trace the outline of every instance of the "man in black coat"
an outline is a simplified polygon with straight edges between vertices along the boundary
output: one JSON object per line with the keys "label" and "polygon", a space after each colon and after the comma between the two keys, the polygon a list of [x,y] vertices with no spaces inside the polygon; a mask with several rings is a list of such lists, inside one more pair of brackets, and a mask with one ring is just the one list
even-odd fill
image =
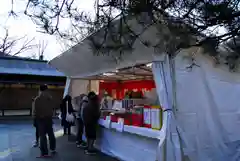
{"label": "man in black coat", "polygon": [[88,102],[87,106],[83,109],[83,120],[85,128],[85,132],[87,140],[87,148],[85,152],[87,154],[94,154],[95,152],[94,147],[94,143],[96,139],[97,128],[98,122],[100,115],[100,105],[98,97],[94,92],[90,92],[88,95]]}
{"label": "man in black coat", "polygon": [[35,117],[37,125],[39,131],[40,139],[40,147],[41,153],[40,158],[43,158],[50,157],[48,154],[48,147],[46,135],[47,134],[49,138],[50,146],[51,153],[54,154],[57,152],[55,151],[56,145],[56,140],[53,129],[53,121],[52,119],[54,111],[52,98],[48,92],[47,91],[48,87],[45,85],[41,85],[40,87],[40,91],[39,96],[38,96],[34,99],[33,108],[33,114]]}

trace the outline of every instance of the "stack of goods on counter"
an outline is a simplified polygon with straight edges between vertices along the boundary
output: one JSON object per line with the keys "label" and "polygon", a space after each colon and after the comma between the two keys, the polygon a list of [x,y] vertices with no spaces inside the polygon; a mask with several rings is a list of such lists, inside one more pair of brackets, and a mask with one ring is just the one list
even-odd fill
{"label": "stack of goods on counter", "polygon": [[125,94],[125,98],[128,99],[132,99],[133,98],[138,99],[142,99],[143,97],[143,93],[140,91],[135,92],[133,91],[127,91]]}
{"label": "stack of goods on counter", "polygon": [[114,101],[113,100],[110,96],[104,96],[101,101],[101,107],[100,105],[101,113],[101,117],[105,119],[106,119],[107,116],[112,112],[113,104]]}
{"label": "stack of goods on counter", "polygon": [[131,110],[134,106],[139,105],[143,105],[147,102],[143,99],[123,99],[122,102],[122,107],[126,109],[127,110]]}
{"label": "stack of goods on counter", "polygon": [[124,118],[127,114],[126,108],[125,110],[123,107],[123,102],[118,100],[115,100],[113,106],[113,110],[111,114],[111,121],[114,122],[118,122],[119,118]]}
{"label": "stack of goods on counter", "polygon": [[162,108],[159,106],[151,106],[151,128],[156,130],[160,130],[162,126],[162,116],[163,118],[162,112]]}
{"label": "stack of goods on counter", "polygon": [[145,106],[134,106],[132,110],[131,119],[132,126],[144,127],[143,126],[143,107]]}
{"label": "stack of goods on counter", "polygon": [[130,112],[131,113],[130,115],[126,115],[124,119],[124,124],[127,125],[136,126],[140,127],[151,128],[155,130],[160,130],[162,126],[162,110],[160,106],[142,105],[134,105]]}
{"label": "stack of goods on counter", "polygon": [[115,100],[112,106],[111,112],[107,114],[111,117],[111,122],[115,122],[116,123],[120,120],[125,123],[123,124],[125,125],[141,127],[150,128],[157,130],[160,130],[162,126],[162,110],[160,106],[155,106],[155,104],[159,104],[159,102],[154,97],[152,100],[147,98],[143,98],[142,93],[140,92],[133,92],[131,91],[126,93],[125,98],[126,99],[120,100]]}
{"label": "stack of goods on counter", "polygon": [[101,103],[101,109],[112,109],[113,103],[113,98],[110,97],[110,96],[106,96],[102,98]]}
{"label": "stack of goods on counter", "polygon": [[151,128],[156,130],[160,130],[162,126],[162,110],[160,106],[151,106],[145,105],[144,108],[144,127]]}
{"label": "stack of goods on counter", "polygon": [[144,108],[143,114],[144,124],[143,122],[144,127],[149,128],[151,128],[151,106],[145,105]]}

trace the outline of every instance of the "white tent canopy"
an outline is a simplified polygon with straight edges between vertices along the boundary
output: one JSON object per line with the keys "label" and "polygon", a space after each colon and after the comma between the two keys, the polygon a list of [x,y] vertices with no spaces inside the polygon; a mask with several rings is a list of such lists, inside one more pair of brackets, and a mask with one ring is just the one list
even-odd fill
{"label": "white tent canopy", "polygon": [[[185,160],[198,161],[238,161],[240,155],[239,151],[240,143],[240,132],[238,129],[240,123],[239,118],[240,77],[239,73],[230,73],[227,67],[221,66],[215,67],[208,56],[202,54],[201,51],[195,55],[191,55],[192,51],[183,51],[171,62],[167,56],[157,57],[152,48],[147,48],[138,41],[134,45],[134,49],[133,53],[127,53],[122,57],[122,61],[116,64],[114,56],[94,56],[87,39],[75,46],[58,57],[53,59],[50,64],[71,78],[84,78],[88,77],[92,79],[106,79],[99,74],[108,72],[121,71],[119,73],[126,71],[131,67],[153,62],[153,74],[161,106],[167,110],[164,113],[164,118],[163,127],[160,132],[159,136],[160,140],[157,157],[157,161],[181,161]],[[145,35],[147,39],[155,41],[156,35],[154,31],[148,31]],[[192,65],[191,59],[185,59],[189,54],[195,59],[197,66],[192,66],[192,68],[186,68]],[[122,79],[114,76],[114,79]]]}
{"label": "white tent canopy", "polygon": [[[144,46],[141,42],[137,40],[132,47],[134,48],[133,52],[123,54],[120,61],[116,63],[114,55],[118,55],[118,53],[111,53],[111,56],[105,55],[98,56],[94,55],[92,50],[88,39],[85,39],[82,43],[78,44],[69,50],[57,57],[50,61],[49,63],[60,71],[66,74],[71,79],[77,78],[100,79],[106,79],[102,74],[104,73],[115,72],[113,78],[113,79],[118,80],[127,80],[127,78],[134,79],[151,79],[153,78],[151,70],[148,70],[145,65],[153,62],[155,68],[155,72],[154,77],[161,77],[156,73],[160,73],[162,69],[160,65],[159,66],[159,61],[164,62],[166,57],[165,54],[157,55],[156,54],[153,48],[148,47]],[[166,112],[165,111],[164,118],[163,127],[160,133],[161,142],[159,148],[159,154],[157,155],[158,161],[165,157],[165,155],[161,155],[164,150],[163,149],[168,143],[172,144],[170,140],[166,138],[166,132],[172,132],[168,130],[171,120],[174,120],[171,110]],[[157,32],[154,26],[144,32],[142,36],[146,40],[153,43],[158,41]],[[168,105],[169,101],[167,98],[166,92],[162,91],[164,87],[162,83],[154,81],[162,84],[157,86],[162,89],[158,90],[158,95],[161,96],[160,101],[165,104],[161,106],[166,108],[171,109],[172,105]],[[181,153],[180,155],[179,150],[175,150],[177,154],[173,153],[167,154],[171,161],[175,161],[170,158],[181,158]],[[176,138],[176,144],[179,144],[179,140],[180,139]],[[117,76],[122,73],[125,76]],[[111,79],[111,76],[107,77]],[[138,156],[133,156],[133,158]],[[114,71],[118,70],[118,72]],[[171,81],[167,83],[171,83]]]}
{"label": "white tent canopy", "polygon": [[121,68],[132,67],[137,65],[146,64],[155,60],[161,59],[160,58],[153,54],[153,49],[151,49],[141,45],[139,42],[136,46],[142,46],[140,47],[135,47],[136,49],[132,52],[134,53],[126,53],[122,56],[122,60],[121,61],[117,63],[113,57],[105,55],[98,55],[100,56],[93,55],[93,53],[87,41],[87,40],[82,43],[75,46],[61,55],[55,58],[49,62],[49,63],[60,71],[64,73],[69,77],[78,78],[85,78],[85,77],[97,75],[103,73],[115,71],[121,69]]}
{"label": "white tent canopy", "polygon": [[86,77],[85,79],[92,80],[98,80],[115,81],[120,81],[137,80],[153,80],[153,76],[151,67],[152,63],[148,63],[150,64],[144,64],[138,65],[131,67],[123,68],[113,71],[105,73],[100,74],[93,76]]}
{"label": "white tent canopy", "polygon": [[[219,66],[215,67],[213,62],[210,57],[199,53],[194,56],[197,66],[187,69],[192,64],[191,59],[185,59],[193,51],[182,51],[174,60],[175,67],[172,70],[167,60],[159,63],[153,63],[153,73],[161,103],[162,106],[168,109],[175,107],[176,110],[174,116],[171,110],[165,112],[163,126],[159,136],[160,140],[158,152],[158,161],[165,158],[166,161],[180,161],[184,160],[199,161],[238,161],[240,140],[240,134],[238,129],[239,119],[239,106],[240,76],[238,72],[233,73],[229,72],[228,66]],[[174,78],[170,75],[174,73]],[[159,73],[158,67],[161,69]],[[62,61],[64,65],[66,63]]]}
{"label": "white tent canopy", "polygon": [[[66,76],[76,78],[83,78],[89,76],[98,75],[98,74],[117,70],[122,68],[131,67],[137,65],[146,64],[150,62],[161,60],[166,47],[166,43],[165,37],[169,35],[169,39],[176,39],[176,41],[184,41],[181,36],[189,37],[189,35],[174,35],[168,28],[165,24],[152,25],[146,29],[142,26],[138,24],[140,23],[132,16],[128,21],[128,25],[135,34],[141,33],[140,39],[137,39],[132,46],[133,50],[128,52],[126,51],[120,56],[119,51],[115,51],[110,53],[110,55],[107,54],[103,55],[94,55],[93,49],[92,42],[91,38],[94,38],[95,41],[109,45],[113,44],[112,38],[108,38],[106,39],[104,34],[103,29],[93,34],[81,42],[54,59],[49,62],[52,66],[56,67],[59,71],[64,72]],[[146,47],[142,42],[147,42],[152,46],[161,44],[156,53],[155,49],[152,47]],[[164,36],[159,35],[159,31],[160,27],[162,32],[164,32]],[[195,37],[190,35],[191,36],[191,41],[196,41]],[[171,45],[174,46],[175,41],[173,41]],[[118,20],[114,21],[117,25]]]}

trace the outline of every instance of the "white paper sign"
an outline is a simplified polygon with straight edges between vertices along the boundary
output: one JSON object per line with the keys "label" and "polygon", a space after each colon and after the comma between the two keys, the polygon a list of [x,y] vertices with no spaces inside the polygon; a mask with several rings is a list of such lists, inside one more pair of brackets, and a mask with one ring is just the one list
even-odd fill
{"label": "white paper sign", "polygon": [[115,100],[113,105],[113,109],[117,110],[121,110],[122,108],[122,101]]}
{"label": "white paper sign", "polygon": [[106,125],[105,123],[105,128],[110,128],[111,124],[111,117],[110,116],[106,116],[106,123],[105,121]]}
{"label": "white paper sign", "polygon": [[119,118],[118,121],[118,126],[116,130],[120,132],[123,132],[124,130],[124,119],[123,118]]}

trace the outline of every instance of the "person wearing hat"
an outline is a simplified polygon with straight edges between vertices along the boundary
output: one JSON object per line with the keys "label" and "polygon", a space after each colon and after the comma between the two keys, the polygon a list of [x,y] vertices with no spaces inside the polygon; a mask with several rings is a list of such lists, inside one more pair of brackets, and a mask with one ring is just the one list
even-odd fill
{"label": "person wearing hat", "polygon": [[53,122],[52,118],[54,113],[54,110],[52,98],[48,92],[48,88],[47,85],[41,85],[40,88],[39,94],[34,100],[33,106],[34,106],[33,112],[37,123],[40,137],[40,147],[41,153],[40,158],[44,158],[51,157],[48,152],[48,147],[46,134],[48,135],[49,139],[51,153],[54,154],[56,153],[56,140],[53,129]]}

